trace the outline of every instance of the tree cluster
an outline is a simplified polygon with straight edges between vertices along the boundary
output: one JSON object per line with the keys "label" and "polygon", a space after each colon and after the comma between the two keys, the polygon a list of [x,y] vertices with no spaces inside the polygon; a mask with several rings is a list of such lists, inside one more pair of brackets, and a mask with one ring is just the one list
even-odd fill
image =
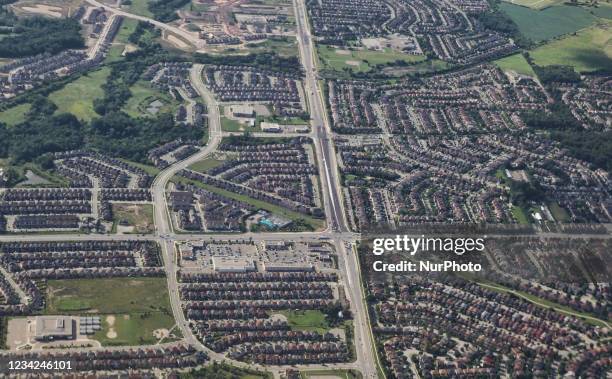
{"label": "tree cluster", "polygon": [[81,30],[79,22],[73,19],[52,19],[40,17],[23,18],[15,23],[13,30],[14,34],[6,37],[0,40],[0,57],[17,58],[31,56],[43,53],[48,53],[55,54],[61,51],[69,49],[79,49],[85,47],[84,40],[81,34]]}

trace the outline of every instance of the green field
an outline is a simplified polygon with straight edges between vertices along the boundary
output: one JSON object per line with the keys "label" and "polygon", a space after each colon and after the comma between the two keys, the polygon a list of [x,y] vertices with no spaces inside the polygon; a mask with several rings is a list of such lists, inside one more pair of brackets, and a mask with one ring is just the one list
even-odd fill
{"label": "green field", "polygon": [[199,172],[204,173],[208,172],[211,169],[219,166],[224,163],[224,161],[213,158],[207,158],[205,159],[197,162],[190,166],[189,169]]}
{"label": "green field", "polygon": [[254,42],[245,44],[249,53],[257,54],[267,52],[274,52],[283,57],[299,57],[297,41],[293,38],[283,37],[278,38],[273,38],[260,42]]}
{"label": "green field", "polygon": [[31,104],[26,103],[24,104],[20,104],[10,108],[4,111],[0,112],[0,122],[6,123],[9,126],[13,126],[17,124],[22,123],[25,119],[26,113],[31,109]]}
{"label": "green field", "polygon": [[566,222],[570,221],[570,217],[566,210],[564,209],[555,202],[554,203],[550,203],[549,202],[548,207],[554,218],[557,222]]}
{"label": "green field", "polygon": [[128,38],[134,31],[139,21],[132,19],[124,18],[122,22],[121,26],[109,50],[106,60],[107,63],[116,61],[120,59],[125,47],[128,42]]}
{"label": "green field", "polygon": [[143,170],[152,176],[156,176],[160,171],[159,169],[154,166],[144,164],[136,162],[121,158],[118,158],[121,160],[131,165],[139,168]]}
{"label": "green field", "polygon": [[557,4],[561,4],[566,0],[503,0],[504,3],[508,3],[513,4],[520,6],[526,7],[537,10],[543,9]]}
{"label": "green field", "polygon": [[297,330],[316,331],[322,333],[329,331],[330,327],[325,314],[318,310],[306,310],[304,311],[281,311],[280,313],[287,317],[287,322],[292,330]]}
{"label": "green field", "polygon": [[517,54],[492,62],[504,71],[514,71],[520,74],[532,76],[535,76],[535,73],[532,68],[522,54]]}
{"label": "green field", "polygon": [[580,31],[573,35],[549,43],[533,50],[529,53],[535,64],[540,66],[555,65],[570,65],[580,72],[587,72],[599,70],[609,70],[612,66],[612,43],[611,22],[600,22],[599,24],[590,28]]}
{"label": "green field", "polygon": [[529,217],[525,211],[525,210],[520,207],[516,206],[512,207],[511,212],[514,217],[519,224],[523,225],[527,225],[531,222],[529,222]]}
{"label": "green field", "polygon": [[235,200],[244,202],[253,206],[287,218],[296,222],[302,222],[314,230],[318,230],[323,228],[325,224],[325,220],[316,218],[296,212],[290,210],[274,204],[267,203],[267,202],[255,199],[220,188],[200,182],[181,177],[175,176],[173,181],[186,184],[190,184]]}
{"label": "green field", "polygon": [[166,278],[134,278],[51,280],[47,282],[47,293],[46,314],[92,314],[101,315],[103,321],[109,316],[114,317],[113,329],[117,336],[113,338],[106,336],[111,327],[108,322],[102,322],[103,329],[95,334],[94,338],[106,345],[126,345],[149,344],[157,342],[157,338],[152,334],[155,329],[171,329],[174,324],[168,293]]}
{"label": "green field", "polygon": [[68,84],[64,88],[52,93],[47,97],[58,106],[56,113],[71,113],[81,120],[89,121],[94,118],[99,116],[95,111],[93,105],[93,100],[104,97],[104,92],[101,86],[105,83],[110,72],[110,68],[104,67],[98,70],[93,71]]}
{"label": "green field", "polygon": [[536,42],[547,40],[563,35],[575,32],[591,25],[598,19],[584,8],[564,5],[550,7],[543,10],[535,10],[520,6],[502,2],[500,7],[517,25],[521,33],[526,37]]}
{"label": "green field", "polygon": [[399,52],[387,48],[383,51],[359,50],[342,50],[326,45],[318,45],[317,50],[321,64],[323,69],[339,71],[348,70],[355,72],[366,72],[370,70],[377,64],[384,64],[400,60],[409,63],[414,63],[423,61],[427,58],[423,55],[412,55]]}
{"label": "green field", "polygon": [[246,125],[239,122],[235,120],[230,119],[224,116],[221,116],[221,125],[222,131],[231,132],[236,132],[245,131],[248,127],[249,129],[253,129],[255,128],[251,128]]}
{"label": "green field", "polygon": [[129,12],[132,13],[146,17],[152,18],[153,14],[150,12],[148,8],[149,0],[132,0],[132,4],[129,7]]}
{"label": "green field", "polygon": [[127,101],[122,110],[132,117],[155,116],[150,113],[146,109],[150,103],[156,100],[160,100],[165,104],[160,108],[159,113],[170,113],[175,111],[179,104],[179,102],[173,98],[166,92],[163,93],[152,87],[146,81],[139,81],[129,88],[132,95]]}
{"label": "green field", "polygon": [[140,233],[138,234],[150,233],[155,230],[153,216],[153,205],[151,204],[112,203],[113,220],[116,226],[122,222],[126,222],[128,227],[129,226],[135,227],[133,233]]}

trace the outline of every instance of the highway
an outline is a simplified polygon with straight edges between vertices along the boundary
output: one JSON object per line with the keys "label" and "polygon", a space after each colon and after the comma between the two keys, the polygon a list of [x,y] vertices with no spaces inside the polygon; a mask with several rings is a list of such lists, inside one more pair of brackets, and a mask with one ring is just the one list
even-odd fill
{"label": "highway", "polygon": [[[300,55],[305,74],[304,86],[309,105],[313,131],[312,135],[316,147],[319,165],[319,170],[324,196],[329,225],[333,232],[345,233],[350,231],[343,208],[342,196],[337,167],[336,155],[333,143],[333,133],[329,124],[321,89],[319,89],[317,60],[314,49],[314,45],[309,26],[306,7],[304,0],[294,0],[294,5]],[[365,301],[362,291],[362,285],[359,267],[356,254],[350,244],[348,250],[343,239],[338,236],[334,239],[336,250],[339,256],[339,268],[342,274],[354,317],[354,340],[357,358],[356,364],[365,378],[377,378],[378,374],[374,358],[374,349]]]}
{"label": "highway", "polygon": [[163,30],[171,32],[182,37],[197,48],[202,48],[204,45],[204,41],[200,39],[197,33],[191,33],[179,28],[153,19],[124,11],[115,7],[113,7],[95,0],[85,0],[91,5],[102,8],[116,15],[120,15],[129,18],[150,23]]}

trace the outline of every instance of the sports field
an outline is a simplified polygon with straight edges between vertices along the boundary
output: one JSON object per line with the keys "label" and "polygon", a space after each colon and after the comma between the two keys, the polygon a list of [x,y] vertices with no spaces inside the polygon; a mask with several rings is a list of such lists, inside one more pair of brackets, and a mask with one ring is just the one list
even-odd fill
{"label": "sports field", "polygon": [[47,297],[46,314],[83,314],[100,315],[103,328],[93,337],[105,345],[128,345],[151,344],[156,343],[159,339],[154,332],[160,333],[172,329],[174,323],[165,278],[135,278],[74,279],[66,280],[49,280],[47,286]]}
{"label": "sports field", "polygon": [[552,65],[570,65],[574,67],[576,71],[583,72],[589,72],[599,70],[610,70],[612,67],[612,22],[602,22],[595,26],[581,31],[574,35],[568,36],[559,40],[556,40],[537,48],[530,52],[531,57],[537,65],[541,66]]}
{"label": "sports field", "polygon": [[361,50],[346,50],[324,45],[318,45],[317,49],[320,61],[323,69],[338,71],[349,70],[356,72],[366,72],[371,70],[375,65],[398,61],[399,60],[408,63],[421,62],[427,58],[423,55],[414,55],[406,54],[387,48],[383,51]]}

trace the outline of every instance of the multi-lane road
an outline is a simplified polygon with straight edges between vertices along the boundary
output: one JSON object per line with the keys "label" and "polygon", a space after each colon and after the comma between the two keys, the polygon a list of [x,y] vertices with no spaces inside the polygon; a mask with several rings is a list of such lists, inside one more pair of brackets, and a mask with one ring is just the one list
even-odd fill
{"label": "multi-lane road", "polygon": [[[117,236],[78,234],[12,235],[0,235],[0,241],[50,241],[73,240],[157,240],[161,246],[173,315],[186,341],[198,349],[206,352],[213,361],[228,361],[237,367],[249,367],[272,371],[276,376],[288,366],[264,367],[231,360],[205,347],[194,335],[182,310],[179,295],[177,258],[175,248],[175,242],[198,239],[237,240],[327,241],[334,244],[339,255],[340,271],[355,318],[355,342],[357,355],[355,363],[291,366],[298,369],[358,369],[367,378],[377,377],[372,351],[372,344],[356,257],[350,245],[358,239],[358,235],[349,230],[344,212],[332,135],[318,83],[316,59],[303,0],[295,0],[295,6],[300,54],[306,75],[304,85],[312,119],[312,132],[319,168],[328,227],[325,231],[298,233],[247,233],[236,235],[175,234],[165,195],[168,184],[177,173],[209,155],[216,150],[224,134],[221,129],[220,112],[219,107],[212,93],[207,89],[202,80],[203,65],[194,65],[190,72],[191,83],[207,105],[209,125],[209,142],[196,153],[183,160],[174,163],[163,170],[155,178],[151,188],[154,207],[155,235],[121,235]],[[112,13],[112,17],[121,16],[147,22],[180,36],[199,48],[203,45],[196,35],[173,26],[92,0],[86,0],[90,5],[103,8]]]}

